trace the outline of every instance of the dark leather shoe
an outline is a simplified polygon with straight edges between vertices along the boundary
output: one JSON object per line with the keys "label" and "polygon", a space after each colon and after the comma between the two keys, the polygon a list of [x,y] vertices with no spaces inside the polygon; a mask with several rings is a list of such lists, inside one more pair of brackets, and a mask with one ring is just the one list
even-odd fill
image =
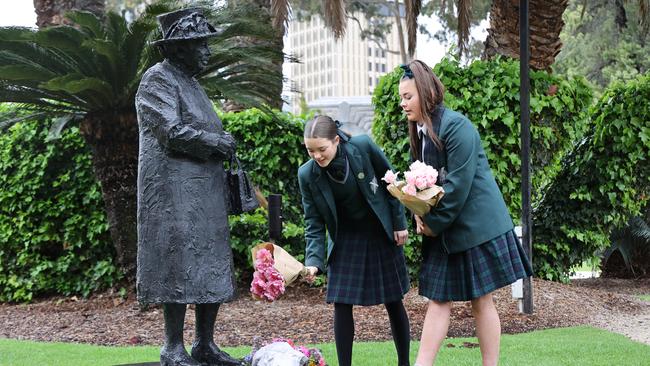
{"label": "dark leather shoe", "polygon": [[160,356],[160,362],[161,366],[201,366],[201,364],[190,356],[184,349],[179,351],[169,351],[162,348]]}
{"label": "dark leather shoe", "polygon": [[244,365],[243,361],[232,357],[228,354],[220,349],[213,343],[205,345],[200,345],[195,341],[192,346],[191,354],[194,359],[198,361],[204,366],[240,366]]}

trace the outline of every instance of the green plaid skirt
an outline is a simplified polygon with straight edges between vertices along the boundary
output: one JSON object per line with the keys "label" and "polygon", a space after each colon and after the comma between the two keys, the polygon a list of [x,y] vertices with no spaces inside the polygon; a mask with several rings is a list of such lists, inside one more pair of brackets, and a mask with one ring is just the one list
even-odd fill
{"label": "green plaid skirt", "polygon": [[409,278],[402,247],[397,245],[387,237],[385,230],[377,218],[371,214],[366,219],[352,222],[343,222],[336,237],[334,249],[328,265],[327,274],[327,287],[326,302],[331,303],[340,303],[358,305],[372,305],[383,304],[401,300],[409,289]]}
{"label": "green plaid skirt", "polygon": [[478,246],[461,253],[451,254],[445,253],[437,238],[424,238],[422,250],[423,260],[419,277],[419,294],[429,299],[443,302],[450,301],[465,301],[477,298],[516,281],[521,278],[532,276],[532,267],[518,239],[512,230]]}

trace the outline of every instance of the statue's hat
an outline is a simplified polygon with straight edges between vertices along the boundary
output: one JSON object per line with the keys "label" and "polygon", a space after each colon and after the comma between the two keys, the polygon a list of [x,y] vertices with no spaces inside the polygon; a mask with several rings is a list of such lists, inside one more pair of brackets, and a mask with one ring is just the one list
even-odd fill
{"label": "statue's hat", "polygon": [[152,42],[153,45],[158,45],[163,43],[199,39],[210,37],[217,36],[223,33],[224,29],[215,29],[206,19],[201,9],[197,8],[187,8],[159,15],[157,18],[163,37],[162,39]]}

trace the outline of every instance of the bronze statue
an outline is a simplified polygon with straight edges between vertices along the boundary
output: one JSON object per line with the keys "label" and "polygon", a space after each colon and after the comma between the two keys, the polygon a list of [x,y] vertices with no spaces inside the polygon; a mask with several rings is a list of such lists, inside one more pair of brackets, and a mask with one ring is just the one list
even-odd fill
{"label": "bronze statue", "polygon": [[[222,124],[205,92],[194,76],[207,66],[210,55],[207,38],[222,33],[207,22],[200,9],[193,8],[171,12],[157,17],[164,38],[153,43],[160,48],[165,60],[151,67],[143,76],[136,97],[136,105],[139,128],[138,204],[137,221],[138,226],[137,293],[139,302],[163,304],[165,327],[165,341],[160,357],[161,365],[241,365],[240,361],[233,358],[218,348],[213,340],[214,325],[220,305],[233,299],[235,292],[234,267],[229,235],[223,162],[231,157],[235,150],[235,141],[231,135],[223,131]],[[196,338],[192,346],[191,356],[186,352],[183,342],[183,326],[187,304],[196,304]]]}

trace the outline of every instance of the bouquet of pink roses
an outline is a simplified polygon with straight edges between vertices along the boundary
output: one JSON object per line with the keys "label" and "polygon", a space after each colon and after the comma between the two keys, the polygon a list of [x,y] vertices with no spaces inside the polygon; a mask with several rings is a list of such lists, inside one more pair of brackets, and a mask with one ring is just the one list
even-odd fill
{"label": "bouquet of pink roses", "polygon": [[253,275],[253,279],[251,283],[250,291],[255,298],[270,301],[274,301],[285,292],[284,281],[279,271],[273,267],[274,263],[273,257],[270,251],[266,249],[257,250],[255,257],[254,266],[255,270]]}
{"label": "bouquet of pink roses", "polygon": [[279,246],[272,243],[264,242],[253,247],[251,251],[255,271],[253,277],[250,289],[253,297],[271,302],[277,300],[285,291],[285,286],[289,286],[302,275],[306,272],[304,265]]}
{"label": "bouquet of pink roses", "polygon": [[420,161],[415,161],[409,167],[409,171],[404,172],[405,181],[398,180],[399,172],[395,173],[389,170],[382,179],[388,184],[387,190],[415,215],[422,216],[430,211],[431,207],[434,207],[444,195],[444,190],[435,184],[438,177],[438,173],[436,169]]}

